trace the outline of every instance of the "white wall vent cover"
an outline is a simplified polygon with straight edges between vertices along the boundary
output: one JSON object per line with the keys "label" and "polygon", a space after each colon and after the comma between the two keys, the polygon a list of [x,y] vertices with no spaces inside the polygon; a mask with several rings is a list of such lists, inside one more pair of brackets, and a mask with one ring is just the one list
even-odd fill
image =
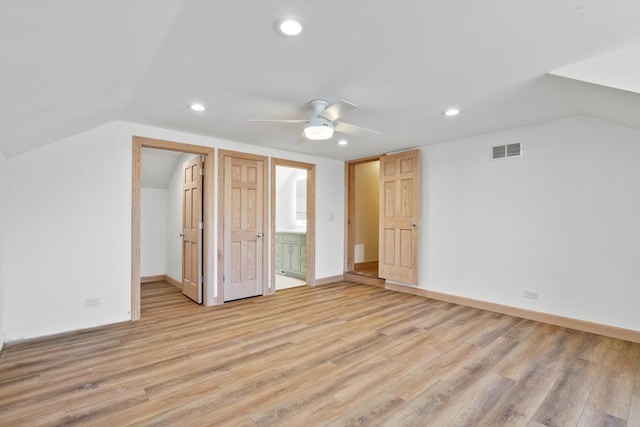
{"label": "white wall vent cover", "polygon": [[508,158],[517,157],[521,157],[523,154],[522,147],[522,143],[513,143],[511,144],[493,146],[491,152],[491,158],[492,160]]}

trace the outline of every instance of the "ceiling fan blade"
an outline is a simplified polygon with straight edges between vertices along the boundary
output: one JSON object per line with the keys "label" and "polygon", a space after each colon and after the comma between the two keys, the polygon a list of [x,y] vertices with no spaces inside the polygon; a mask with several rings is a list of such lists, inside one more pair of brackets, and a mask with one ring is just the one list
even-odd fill
{"label": "ceiling fan blade", "polygon": [[382,135],[382,132],[350,124],[342,122],[337,122],[334,126],[334,130],[339,132],[357,135],[364,136],[370,135],[372,133]]}
{"label": "ceiling fan blade", "polygon": [[341,101],[329,106],[322,111],[318,116],[326,119],[331,121],[335,121],[343,115],[348,112],[358,107],[354,104],[344,100]]}
{"label": "ceiling fan blade", "polygon": [[306,123],[309,121],[306,119],[249,119],[246,121],[251,122],[269,122],[288,123]]}
{"label": "ceiling fan blade", "polygon": [[305,136],[304,131],[300,133],[300,134],[296,140],[294,144],[297,145],[308,141],[308,140]]}

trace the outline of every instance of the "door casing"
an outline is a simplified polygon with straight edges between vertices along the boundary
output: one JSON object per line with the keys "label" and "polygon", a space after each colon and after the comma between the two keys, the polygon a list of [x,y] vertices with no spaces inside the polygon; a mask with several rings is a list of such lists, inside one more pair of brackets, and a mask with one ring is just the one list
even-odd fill
{"label": "door casing", "polygon": [[[214,156],[216,151],[212,148],[133,135],[132,140],[132,217],[131,240],[131,321],[140,320],[140,256],[141,234],[141,189],[142,151],[143,147],[188,153],[204,156],[205,188],[214,189]],[[212,274],[214,269],[213,244],[214,240],[213,231],[214,218],[213,195],[212,191],[206,191],[203,195],[203,220],[204,224],[203,239],[203,272],[204,276],[203,293],[203,303],[208,306],[219,304],[219,299],[214,297],[215,293],[215,279]]]}

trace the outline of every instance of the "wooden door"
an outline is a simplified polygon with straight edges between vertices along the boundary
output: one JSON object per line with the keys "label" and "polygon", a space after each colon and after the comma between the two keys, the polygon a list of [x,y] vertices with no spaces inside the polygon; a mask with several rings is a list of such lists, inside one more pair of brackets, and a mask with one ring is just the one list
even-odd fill
{"label": "wooden door", "polygon": [[196,302],[202,303],[202,285],[204,280],[202,270],[202,240],[203,230],[202,199],[203,181],[201,172],[203,168],[203,160],[200,155],[184,163],[183,168],[183,268],[182,293]]}
{"label": "wooden door", "polygon": [[380,217],[379,276],[389,281],[399,282],[416,285],[418,268],[418,240],[420,192],[419,169],[419,150],[414,150],[406,152],[380,157]]}
{"label": "wooden door", "polygon": [[263,294],[263,282],[264,226],[263,222],[264,214],[264,161],[247,158],[225,156],[224,167],[225,178],[224,183],[224,302]]}

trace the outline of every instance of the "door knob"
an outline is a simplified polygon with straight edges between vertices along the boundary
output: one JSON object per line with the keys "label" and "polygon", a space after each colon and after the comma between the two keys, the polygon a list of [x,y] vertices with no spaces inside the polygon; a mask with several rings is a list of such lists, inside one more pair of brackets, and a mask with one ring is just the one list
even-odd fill
{"label": "door knob", "polygon": [[262,232],[258,232],[256,235],[256,237],[260,238],[264,236],[264,233]]}
{"label": "door knob", "polygon": [[416,221],[412,221],[411,224],[412,227],[416,227],[418,225]]}
{"label": "door knob", "polygon": [[182,237],[180,238],[184,237],[184,233],[179,233],[179,237]]}

